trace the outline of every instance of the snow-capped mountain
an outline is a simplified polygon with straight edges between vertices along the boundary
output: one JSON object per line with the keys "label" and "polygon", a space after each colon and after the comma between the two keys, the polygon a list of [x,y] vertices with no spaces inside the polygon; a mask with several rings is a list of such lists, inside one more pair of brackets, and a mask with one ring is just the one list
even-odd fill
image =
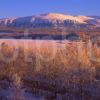
{"label": "snow-capped mountain", "polygon": [[36,16],[23,17],[15,18],[10,18],[0,19],[0,26],[5,26],[20,27],[26,27],[24,28],[28,27],[32,28],[33,27],[46,27],[57,26],[55,27],[64,26],[70,26],[77,25],[81,26],[85,25],[83,26],[92,25],[99,27],[100,27],[100,17],[94,16],[74,16],[61,14],[53,13],[49,13],[47,14],[43,14]]}

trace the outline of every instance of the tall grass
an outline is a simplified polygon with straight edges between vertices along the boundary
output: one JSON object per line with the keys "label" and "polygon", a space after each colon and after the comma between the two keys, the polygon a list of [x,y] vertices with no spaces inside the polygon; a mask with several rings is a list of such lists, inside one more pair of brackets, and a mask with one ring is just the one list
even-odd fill
{"label": "tall grass", "polygon": [[[0,78],[7,76],[10,80],[14,79],[13,83],[15,84],[13,85],[17,85],[17,89],[19,90],[21,82],[23,82],[23,79],[31,80],[34,81],[43,82],[46,84],[52,84],[58,87],[59,88],[65,88],[71,92],[71,91],[75,91],[77,86],[80,87],[80,90],[89,85],[95,84],[96,78],[96,76],[97,74],[100,80],[100,75],[98,70],[100,69],[100,63],[95,61],[91,61],[89,54],[88,55],[89,52],[87,48],[87,44],[79,42],[75,42],[71,43],[65,42],[65,44],[61,47],[58,46],[61,45],[57,43],[55,46],[55,51],[53,54],[53,49],[50,43],[48,47],[48,45],[42,45],[42,47],[38,47],[38,49],[35,44],[34,46],[36,47],[33,49],[26,49],[23,47],[19,47],[17,50],[17,54],[16,59],[12,60],[8,60],[8,59],[12,58],[13,55],[16,49],[12,46],[7,44],[8,43],[2,43],[0,51]],[[92,47],[93,52],[95,56],[95,58],[96,58],[100,57],[100,53],[97,47],[93,46]],[[81,49],[78,48],[82,47],[81,48]],[[7,58],[8,61],[6,61]],[[82,96],[85,97],[85,96],[86,95]],[[79,51],[80,49],[80,53]]]}

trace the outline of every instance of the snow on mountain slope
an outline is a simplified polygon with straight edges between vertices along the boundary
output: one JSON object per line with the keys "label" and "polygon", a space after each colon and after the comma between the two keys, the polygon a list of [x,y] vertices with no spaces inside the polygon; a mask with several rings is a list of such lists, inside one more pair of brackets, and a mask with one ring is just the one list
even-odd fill
{"label": "snow on mountain slope", "polygon": [[66,20],[70,20],[80,23],[86,23],[85,20],[93,19],[91,17],[81,16],[76,16],[66,15],[53,13],[48,13],[50,14],[45,14],[41,16],[41,18],[51,20],[62,20],[62,21]]}
{"label": "snow on mountain slope", "polygon": [[86,25],[91,24],[95,25],[100,26],[100,18],[89,16],[91,17],[85,16],[74,16],[61,14],[53,13],[49,13],[47,14],[43,14],[36,16],[23,17],[15,18],[10,18],[0,19],[0,26],[6,26],[21,27],[41,27],[52,26],[56,26],[54,25],[58,26],[62,26],[75,25],[73,24],[78,25]]}
{"label": "snow on mountain slope", "polygon": [[0,25],[5,25],[10,24],[16,19],[14,18],[3,18],[5,19],[0,19]]}
{"label": "snow on mountain slope", "polygon": [[95,19],[96,20],[90,20],[90,22],[88,22],[94,24],[98,27],[100,27],[100,16],[89,16],[91,17]]}

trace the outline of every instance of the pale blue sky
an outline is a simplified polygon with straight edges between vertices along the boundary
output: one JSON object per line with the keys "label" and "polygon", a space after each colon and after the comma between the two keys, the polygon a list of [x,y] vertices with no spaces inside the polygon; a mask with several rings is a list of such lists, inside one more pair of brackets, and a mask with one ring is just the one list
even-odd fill
{"label": "pale blue sky", "polygon": [[100,17],[100,0],[0,0],[0,18],[7,17],[12,17],[25,16],[29,16],[37,14],[52,12],[68,14],[77,15],[99,15]]}

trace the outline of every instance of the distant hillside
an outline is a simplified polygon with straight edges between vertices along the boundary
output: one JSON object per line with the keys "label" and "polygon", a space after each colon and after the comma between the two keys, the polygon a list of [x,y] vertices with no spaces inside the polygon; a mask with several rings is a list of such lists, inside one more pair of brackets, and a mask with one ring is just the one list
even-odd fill
{"label": "distant hillside", "polygon": [[43,27],[79,27],[81,28],[84,27],[82,28],[87,27],[100,27],[100,17],[93,17],[95,16],[91,17],[93,16],[87,17],[89,16],[76,16],[68,15],[53,13],[49,13],[47,14],[43,14],[36,16],[21,17],[17,18],[8,18],[0,19],[0,26],[4,26],[15,27],[30,28]]}
{"label": "distant hillside", "polygon": [[46,39],[50,38],[49,39],[61,40],[62,39],[79,40],[80,38],[84,40],[86,40],[88,38],[92,38],[92,37],[100,35],[100,17],[98,16],[74,16],[61,14],[53,13],[49,13],[47,14],[43,14],[36,16],[24,17],[14,18],[10,18],[0,19],[0,38],[14,38],[18,39],[22,38],[41,39],[47,38]]}

